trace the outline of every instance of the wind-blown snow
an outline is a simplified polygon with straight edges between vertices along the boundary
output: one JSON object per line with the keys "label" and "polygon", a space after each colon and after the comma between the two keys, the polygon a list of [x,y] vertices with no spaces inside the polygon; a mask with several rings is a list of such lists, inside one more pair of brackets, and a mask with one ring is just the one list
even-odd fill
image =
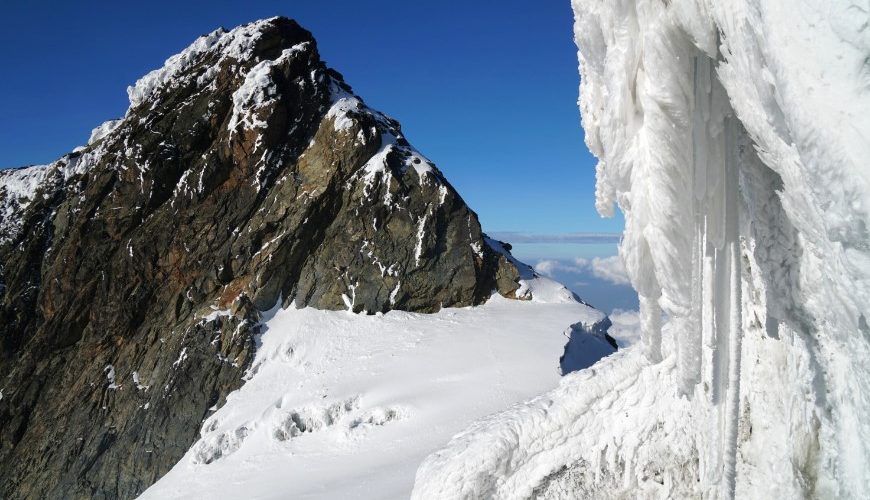
{"label": "wind-blown snow", "polygon": [[867,2],[731,0],[613,1],[574,0],[575,34],[580,53],[581,111],[587,144],[600,161],[597,168],[597,208],[608,216],[616,203],[625,215],[626,229],[620,247],[628,277],[640,296],[641,344],[563,380],[560,388],[527,404],[479,422],[425,462],[418,473],[414,498],[525,498],[533,494],[546,498],[696,497],[711,498],[870,498],[870,331],[870,235],[868,231],[870,97],[866,59],[870,49]]}
{"label": "wind-blown snow", "polygon": [[204,422],[200,439],[166,476],[151,487],[141,498],[336,498],[408,498],[416,470],[423,458],[474,420],[556,386],[559,379],[558,360],[566,343],[565,331],[579,321],[590,327],[604,318],[603,314],[572,299],[559,284],[542,277],[529,282],[538,292],[532,301],[509,300],[495,295],[483,306],[420,314],[394,311],[381,315],[356,315],[347,312],[294,309],[272,311],[245,385],[228,397],[227,403]]}

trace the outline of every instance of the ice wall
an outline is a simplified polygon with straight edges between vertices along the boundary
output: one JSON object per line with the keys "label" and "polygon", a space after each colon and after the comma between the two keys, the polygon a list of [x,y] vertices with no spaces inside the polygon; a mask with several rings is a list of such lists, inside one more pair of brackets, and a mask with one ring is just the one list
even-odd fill
{"label": "ice wall", "polygon": [[[867,319],[870,308],[870,165],[870,20],[867,2],[816,0],[573,0],[581,77],[580,104],[587,145],[597,157],[597,207],[604,216],[619,208],[625,214],[626,228],[620,251],[632,282],[641,297],[642,351],[565,379],[559,390],[492,418],[430,457],[418,472],[417,495],[572,498],[580,493],[597,498],[697,496],[707,498],[870,498],[870,330]],[[472,457],[485,452],[483,466]],[[440,481],[464,486],[435,486]]]}
{"label": "ice wall", "polygon": [[[870,192],[870,116],[868,4],[842,1],[709,1],[699,0],[602,2],[575,0],[576,34],[581,64],[581,108],[588,146],[598,157],[598,209],[607,216],[616,202],[628,219],[621,253],[642,299],[643,335],[650,362],[661,359],[657,308],[663,309],[673,327],[679,390],[698,406],[716,432],[698,438],[708,459],[701,461],[702,478],[720,483],[722,496],[734,495],[739,455],[765,437],[750,437],[738,444],[741,411],[752,429],[783,423],[794,427],[793,440],[810,439],[810,445],[782,443],[784,455],[767,461],[791,461],[805,492],[814,492],[820,479],[837,494],[868,495],[868,389],[866,313],[868,309],[868,196]],[[802,387],[796,402],[785,395],[762,394],[767,386]]]}

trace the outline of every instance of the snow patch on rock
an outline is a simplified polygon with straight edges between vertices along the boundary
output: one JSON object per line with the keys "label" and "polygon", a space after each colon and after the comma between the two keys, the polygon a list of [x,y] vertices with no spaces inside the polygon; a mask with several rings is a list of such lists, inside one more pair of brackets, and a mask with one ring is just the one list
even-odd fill
{"label": "snow patch on rock", "polygon": [[104,138],[118,128],[124,120],[122,119],[116,119],[114,120],[108,120],[92,130],[87,144],[89,146]]}
{"label": "snow patch on rock", "polygon": [[20,232],[22,223],[20,216],[33,200],[38,188],[45,179],[49,170],[47,165],[40,165],[23,168],[0,170],[0,243],[11,241]]}
{"label": "snow patch on rock", "polygon": [[287,49],[283,50],[280,56],[273,60],[264,60],[252,67],[245,76],[244,82],[234,92],[232,96],[233,104],[232,114],[228,124],[228,130],[235,132],[239,126],[247,130],[266,127],[268,123],[259,115],[260,111],[273,105],[277,92],[277,85],[272,77],[273,70],[286,64],[295,56],[306,51],[310,46],[310,42],[304,42]]}

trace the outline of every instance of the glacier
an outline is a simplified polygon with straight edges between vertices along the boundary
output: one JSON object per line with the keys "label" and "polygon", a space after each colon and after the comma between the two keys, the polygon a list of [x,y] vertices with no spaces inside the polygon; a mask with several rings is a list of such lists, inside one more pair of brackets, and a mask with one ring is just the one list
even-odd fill
{"label": "glacier", "polygon": [[[237,498],[354,499],[407,498],[413,486],[416,468],[425,456],[474,420],[556,386],[560,377],[557,361],[576,322],[588,332],[604,319],[604,314],[580,302],[563,285],[543,277],[530,277],[522,284],[534,294],[530,300],[522,301],[495,296],[479,307],[445,308],[434,314],[393,311],[371,315],[293,307],[281,309],[280,303],[263,317],[263,331],[253,363],[245,375],[246,383],[203,421],[199,439],[171,470],[141,495],[141,499]],[[602,338],[589,334],[581,362],[589,365],[613,351]]]}
{"label": "glacier", "polygon": [[413,498],[869,498],[870,494],[870,332],[867,319],[870,302],[870,170],[865,163],[870,154],[870,33],[867,2],[731,0],[572,0],[581,77],[579,102],[587,146],[598,157],[596,205],[604,217],[620,208],[627,222],[619,250],[630,280],[640,297],[641,342],[563,379],[558,389],[478,422],[426,459],[418,471]]}

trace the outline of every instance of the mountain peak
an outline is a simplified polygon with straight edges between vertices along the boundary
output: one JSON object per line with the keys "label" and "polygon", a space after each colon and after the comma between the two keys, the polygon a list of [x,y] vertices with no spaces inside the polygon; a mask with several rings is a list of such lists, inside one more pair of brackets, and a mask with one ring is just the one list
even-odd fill
{"label": "mountain peak", "polygon": [[234,65],[232,69],[241,72],[262,61],[275,59],[284,51],[308,43],[316,53],[316,43],[311,33],[292,20],[285,17],[275,17],[250,23],[230,30],[219,28],[198,38],[184,50],[166,60],[164,66],[148,73],[127,89],[131,109],[153,100],[158,91],[176,88],[193,83],[200,87],[212,84],[218,73],[217,68],[224,63]]}
{"label": "mountain peak", "polygon": [[[131,105],[124,117],[98,126],[88,144],[50,165],[0,174],[0,223],[7,235],[0,243],[0,333],[4,407],[27,410],[0,416],[0,477],[21,479],[0,485],[0,496],[55,496],[89,494],[82,484],[126,498],[139,492],[168,469],[190,445],[203,418],[239,385],[255,350],[263,313],[276,305],[347,310],[372,314],[395,309],[426,312],[484,303],[495,290],[508,297],[529,298],[520,281],[529,270],[489,243],[475,214],[435,166],[408,143],[396,121],[366,106],[342,78],[321,61],[312,35],[290,19],[274,18],[204,35],[128,89]],[[158,442],[163,451],[133,465],[120,458],[153,449]],[[130,376],[155,390],[117,390]],[[66,428],[81,430],[78,442],[62,438]],[[58,398],[73,398],[76,405],[63,404]],[[62,422],[65,426],[47,427],[44,422]]]}

